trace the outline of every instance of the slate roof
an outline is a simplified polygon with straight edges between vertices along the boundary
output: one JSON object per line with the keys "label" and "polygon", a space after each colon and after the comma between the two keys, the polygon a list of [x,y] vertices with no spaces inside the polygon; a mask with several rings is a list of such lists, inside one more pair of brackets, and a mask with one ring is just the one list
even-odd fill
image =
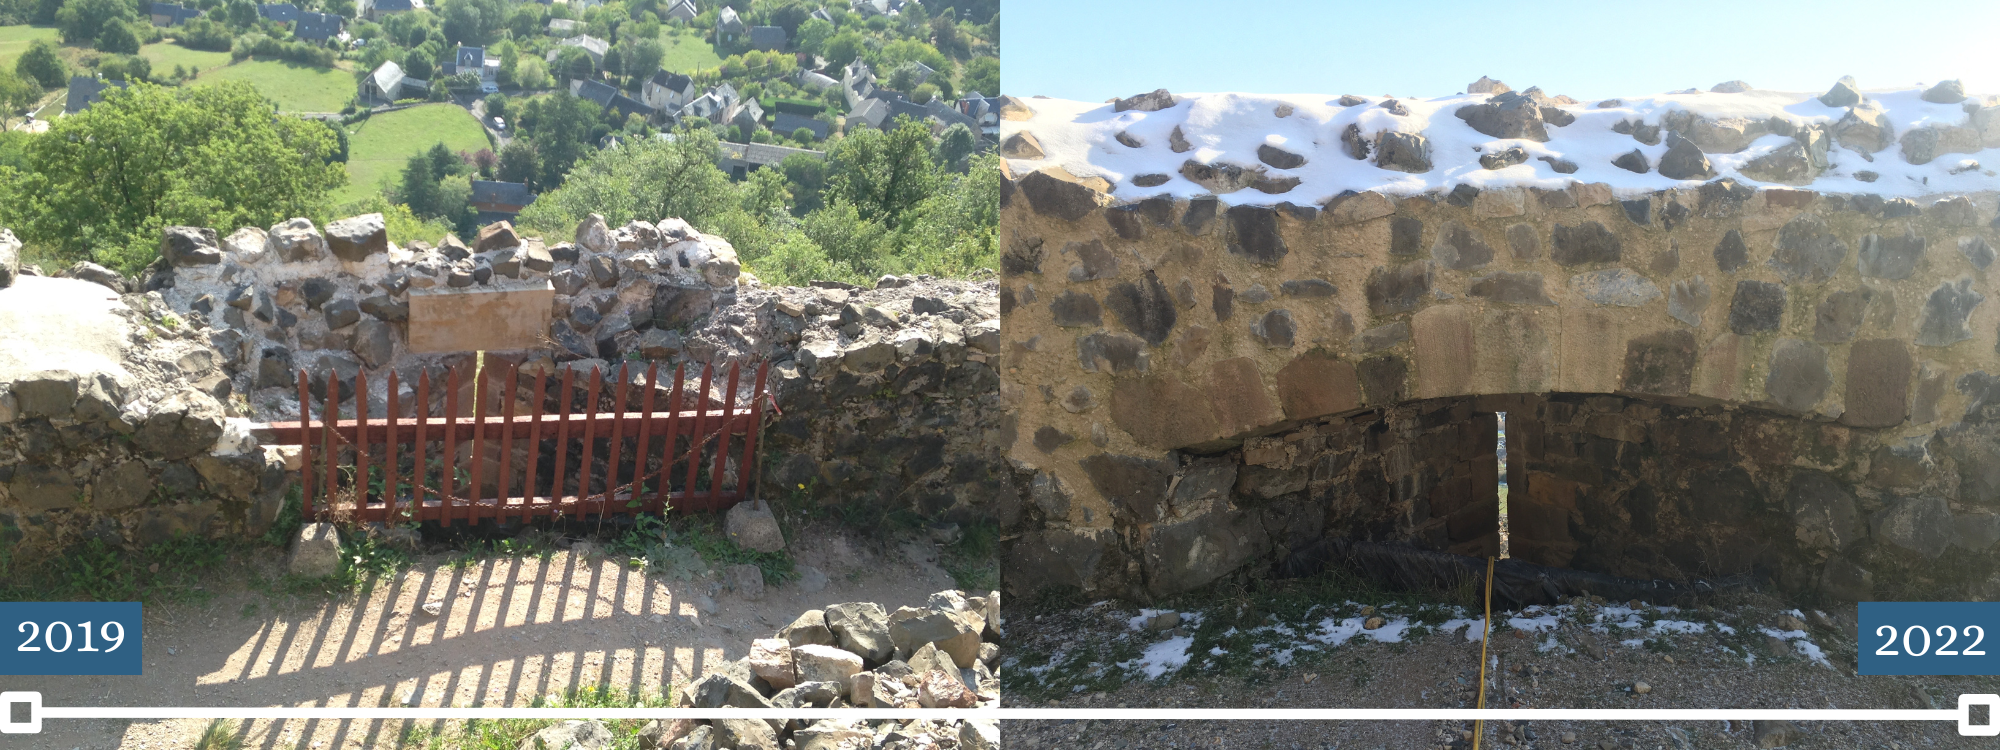
{"label": "slate roof", "polygon": [[102,92],[107,88],[114,86],[121,88],[127,87],[127,83],[123,81],[107,81],[85,76],[72,76],[69,82],[68,92],[64,109],[64,114],[72,114],[89,108],[91,104],[102,101]]}
{"label": "slate roof", "polygon": [[[587,35],[578,35],[561,40],[557,46],[573,46],[582,48],[589,54],[597,64],[601,65],[603,56],[608,51],[610,44],[605,40]],[[558,50],[552,49],[547,56],[548,61],[553,62],[556,58]]]}
{"label": "slate roof", "polygon": [[548,28],[550,32],[567,34],[573,32],[577,25],[576,21],[569,19],[550,19],[548,23]]}
{"label": "slate roof", "polygon": [[692,80],[689,76],[664,70],[659,70],[654,73],[650,81],[655,84],[676,92],[685,92],[692,84]]}
{"label": "slate roof", "polygon": [[812,131],[817,139],[826,139],[830,133],[829,123],[813,118],[789,113],[781,112],[775,115],[774,132],[788,136],[800,128],[806,128]]}
{"label": "slate roof", "polygon": [[340,16],[332,14],[309,12],[298,13],[294,36],[299,39],[313,41],[322,41],[336,37],[341,33],[345,20]]}
{"label": "slate roof", "polygon": [[582,80],[575,93],[579,97],[593,102],[602,107],[628,114],[637,113],[643,116],[650,116],[654,109],[621,93],[615,88],[603,82],[594,80]]}
{"label": "slate roof", "polygon": [[756,166],[763,166],[780,162],[786,157],[796,154],[806,154],[821,159],[825,159],[825,152],[821,151],[755,143],[745,144],[725,141],[720,144],[726,158]]}
{"label": "slate roof", "polygon": [[168,17],[168,25],[181,25],[187,21],[201,16],[202,11],[196,8],[185,7],[173,3],[150,3],[150,15]]}
{"label": "slate roof", "polygon": [[381,12],[408,11],[418,8],[413,0],[374,0],[369,5],[370,9]]}
{"label": "slate roof", "polygon": [[529,191],[526,184],[511,182],[471,180],[471,202],[476,204],[485,203],[518,206],[531,205],[538,196]]}
{"label": "slate roof", "polygon": [[718,16],[717,25],[718,31],[729,33],[742,33],[747,29],[733,8],[724,5]]}
{"label": "slate roof", "polygon": [[475,71],[481,69],[484,65],[485,56],[482,47],[461,46],[456,49],[456,57],[455,62],[460,69],[469,69]]}
{"label": "slate roof", "polygon": [[750,29],[750,42],[752,46],[760,49],[773,50],[782,49],[787,41],[787,35],[783,28],[775,26],[757,26]]}
{"label": "slate roof", "polygon": [[264,18],[276,22],[293,22],[297,20],[300,11],[298,7],[291,3],[281,3],[279,4],[260,4],[259,9],[259,15]]}

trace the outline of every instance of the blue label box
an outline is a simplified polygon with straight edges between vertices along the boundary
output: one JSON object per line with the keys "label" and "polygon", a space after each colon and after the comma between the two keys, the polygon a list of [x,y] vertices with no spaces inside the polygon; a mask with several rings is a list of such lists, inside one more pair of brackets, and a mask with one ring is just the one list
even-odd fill
{"label": "blue label box", "polygon": [[142,667],[143,620],[140,602],[95,603],[23,602],[0,602],[0,675],[37,676],[70,675],[140,675]]}
{"label": "blue label box", "polygon": [[1863,675],[1962,676],[2000,676],[2000,602],[1864,602],[1859,604],[1859,673]]}

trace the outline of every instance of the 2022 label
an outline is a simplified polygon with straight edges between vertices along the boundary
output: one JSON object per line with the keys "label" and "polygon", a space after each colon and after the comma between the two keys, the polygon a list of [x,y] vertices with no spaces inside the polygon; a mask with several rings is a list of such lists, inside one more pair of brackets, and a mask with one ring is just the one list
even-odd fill
{"label": "2022 label", "polygon": [[0,675],[141,675],[143,630],[142,607],[138,602],[95,603],[0,602],[0,658]]}
{"label": "2022 label", "polygon": [[2000,675],[2000,645],[1994,638],[2000,635],[2000,602],[1866,602],[1859,604],[1859,673],[1866,675]]}

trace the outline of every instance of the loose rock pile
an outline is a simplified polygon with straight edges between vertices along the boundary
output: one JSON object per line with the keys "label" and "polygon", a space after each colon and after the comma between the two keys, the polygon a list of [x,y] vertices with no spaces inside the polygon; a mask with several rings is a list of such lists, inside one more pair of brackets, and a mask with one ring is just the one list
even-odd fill
{"label": "loose rock pile", "polygon": [[[689,685],[678,698],[678,706],[702,708],[958,708],[997,707],[1000,699],[996,666],[1000,647],[986,640],[1001,634],[999,591],[976,597],[954,590],[932,594],[925,608],[903,607],[892,613],[874,602],[844,603],[806,612],[771,638],[755,640],[748,656]],[[778,750],[915,750],[921,748],[964,748],[975,750],[998,747],[998,724],[988,720],[859,721],[771,722],[754,720],[656,721],[641,732],[640,747],[679,750]]]}

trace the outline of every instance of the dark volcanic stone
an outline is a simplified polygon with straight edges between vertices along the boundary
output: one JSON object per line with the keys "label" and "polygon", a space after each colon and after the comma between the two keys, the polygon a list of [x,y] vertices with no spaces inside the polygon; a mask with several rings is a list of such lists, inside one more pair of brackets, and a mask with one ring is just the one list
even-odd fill
{"label": "dark volcanic stone", "polygon": [[1287,151],[1268,144],[1261,144],[1258,149],[1258,158],[1264,163],[1277,169],[1294,169],[1304,165],[1308,162],[1304,156]]}
{"label": "dark volcanic stone", "polygon": [[1747,280],[1738,282],[1730,308],[1729,324],[1732,331],[1740,335],[1750,335],[1756,333],[1777,330],[1781,322],[1785,303],[1785,288],[1777,283]]}
{"label": "dark volcanic stone", "polygon": [[1510,91],[1489,99],[1486,103],[1462,107],[1454,113],[1476,131],[1494,138],[1530,140],[1547,143],[1549,137],[1544,126],[1542,107],[1534,99],[1519,92]]}
{"label": "dark volcanic stone", "polygon": [[1504,303],[1539,305],[1547,306],[1556,304],[1545,295],[1543,274],[1531,272],[1511,272],[1501,271],[1474,279],[1469,289],[1469,295]]}
{"label": "dark volcanic stone", "polygon": [[1816,343],[1829,344],[1845,343],[1853,339],[1859,329],[1871,294],[1868,289],[1836,292],[1828,295],[1817,307],[1815,313],[1815,326],[1813,339]]}
{"label": "dark volcanic stone", "polygon": [[1983,302],[1984,296],[1971,289],[1971,279],[1962,278],[1954,282],[1945,282],[1933,291],[1926,302],[1919,325],[1916,343],[1923,346],[1946,346],[1973,337],[1966,324],[1973,308]]}
{"label": "dark volcanic stone", "polygon": [[1275,265],[1289,252],[1278,230],[1276,212],[1268,207],[1240,205],[1229,208],[1227,212],[1230,229],[1228,248],[1230,252],[1244,257],[1255,263],[1265,265]]}
{"label": "dark volcanic stone", "polygon": [[1280,290],[1285,296],[1313,298],[1330,297],[1337,293],[1337,288],[1332,283],[1319,279],[1298,279],[1285,281],[1280,284]]}
{"label": "dark volcanic stone", "polygon": [[1268,311],[1258,322],[1252,324],[1251,332],[1269,348],[1291,348],[1294,344],[1297,326],[1290,312],[1282,309]]}
{"label": "dark volcanic stone", "polygon": [[1067,291],[1050,302],[1050,309],[1055,325],[1066,327],[1096,327],[1102,325],[1101,307],[1095,298],[1088,294],[1072,291]]}
{"label": "dark volcanic stone", "polygon": [[1652,225],[1651,214],[1651,201],[1649,197],[1630,200],[1621,200],[1620,203],[1625,215],[1633,224],[1641,226],[1648,226]]}
{"label": "dark volcanic stone", "polygon": [[1076,181],[1061,179],[1044,170],[1031,173],[1019,181],[1019,189],[1036,213],[1073,222],[1098,208],[1097,191]]}
{"label": "dark volcanic stone", "polygon": [[1749,198],[1755,194],[1755,189],[1737,182],[1731,178],[1724,178],[1706,183],[1699,188],[1698,210],[1703,216],[1711,218],[1721,218],[1735,215],[1740,211]]}
{"label": "dark volcanic stone", "polygon": [[1114,112],[1135,111],[1157,111],[1174,106],[1177,102],[1171,93],[1162,88],[1146,93],[1120,99],[1114,103]]}
{"label": "dark volcanic stone", "polygon": [[1636,173],[1644,174],[1651,170],[1651,165],[1644,153],[1637,149],[1615,158],[1612,162],[1614,166]]}
{"label": "dark volcanic stone", "polygon": [[1881,542],[1915,552],[1928,559],[1935,560],[1943,554],[1956,536],[1956,527],[1946,499],[1932,496],[1907,497],[1890,507],[1875,514],[1871,519],[1872,536]]}
{"label": "dark volcanic stone", "polygon": [[1420,134],[1386,131],[1378,139],[1376,164],[1379,168],[1410,173],[1424,173],[1432,169],[1431,147],[1427,138]]}
{"label": "dark volcanic stone", "polygon": [[1845,489],[1839,481],[1822,472],[1802,468],[1793,475],[1785,495],[1785,510],[1790,513],[1800,542],[1809,548],[1838,549],[1848,546],[1862,537],[1864,532],[1853,495]]}
{"label": "dark volcanic stone", "polygon": [[1486,265],[1491,262],[1494,254],[1492,249],[1470,230],[1456,222],[1448,221],[1441,229],[1436,243],[1432,248],[1431,253],[1434,260],[1441,265],[1454,270],[1472,270]]}
{"label": "dark volcanic stone", "polygon": [[1962,237],[1958,240],[1958,246],[1962,254],[1977,268],[1983,270],[1990,266],[1995,259],[1995,252],[1984,238],[1976,236]]}
{"label": "dark volcanic stone", "polygon": [[1067,434],[1052,426],[1045,425],[1037,430],[1033,437],[1034,445],[1045,454],[1052,453],[1058,448],[1075,440],[1075,436]]}
{"label": "dark volcanic stone", "polygon": [[1818,98],[1825,106],[1838,108],[1854,106],[1862,100],[1856,83],[1852,77],[1844,77]]}
{"label": "dark volcanic stone", "polygon": [[1343,132],[1341,138],[1343,150],[1350,158],[1357,160],[1367,160],[1371,150],[1370,144],[1362,135],[1358,125],[1350,123]]}
{"label": "dark volcanic stone", "polygon": [[1467,184],[1458,184],[1446,195],[1446,202],[1451,205],[1463,208],[1468,208],[1472,206],[1477,196],[1482,192],[1480,188]]}
{"label": "dark volcanic stone", "polygon": [[354,324],[359,321],[361,313],[356,303],[350,299],[343,298],[326,304],[323,311],[328,329],[340,329]]}
{"label": "dark volcanic stone", "polygon": [[1663,227],[1670,231],[1684,224],[1692,212],[1687,206],[1677,201],[1671,201],[1660,212],[1661,223]]}
{"label": "dark volcanic stone", "polygon": [[1901,237],[1890,236],[1886,238],[1876,234],[1865,235],[1861,240],[1858,255],[1859,273],[1865,277],[1899,280],[1910,278],[1925,250],[1926,239],[1906,229],[1905,235]]}
{"label": "dark volcanic stone", "polygon": [[1776,244],[1777,248],[1768,263],[1789,283],[1826,281],[1835,273],[1847,254],[1849,248],[1828,230],[1823,220],[1812,214],[1803,214],[1789,222],[1780,230]]}
{"label": "dark volcanic stone", "polygon": [[1112,288],[1106,299],[1106,305],[1126,328],[1155,346],[1165,343],[1176,322],[1177,312],[1173,299],[1154,271],[1148,270],[1138,283],[1121,283]]}
{"label": "dark volcanic stone", "polygon": [[1212,287],[1213,301],[1213,309],[1218,322],[1225,321],[1230,318],[1233,313],[1234,290],[1225,284],[1218,284]]}
{"label": "dark volcanic stone", "polygon": [[1714,250],[1714,255],[1718,268],[1724,272],[1733,273],[1743,267],[1747,262],[1747,247],[1739,230],[1731,229],[1721,239]]}
{"label": "dark volcanic stone", "polygon": [[1497,170],[1521,164],[1528,160],[1528,154],[1525,149],[1518,147],[1513,147],[1480,156],[1479,160],[1482,167],[1488,170]]}
{"label": "dark volcanic stone", "polygon": [[1668,134],[1668,151],[1662,156],[1659,166],[1660,174],[1671,179],[1682,180],[1705,180],[1715,175],[1715,171],[1705,154],[1693,143],[1677,134]]}
{"label": "dark volcanic stone", "polygon": [[1416,256],[1421,248],[1421,239],[1424,223],[1419,219],[1407,217],[1394,217],[1391,223],[1391,254],[1401,256]]}
{"label": "dark volcanic stone", "polygon": [[1767,396],[1780,407],[1796,412],[1809,412],[1822,400],[1833,378],[1827,366],[1827,351],[1819,345],[1797,339],[1781,339],[1773,349],[1766,385]]}
{"label": "dark volcanic stone", "polygon": [[1144,340],[1130,334],[1116,333],[1094,333],[1077,338],[1077,347],[1080,366],[1088,373],[1107,372],[1111,374],[1133,374],[1144,373],[1150,369],[1150,355]]}
{"label": "dark volcanic stone", "polygon": [[[1205,396],[1169,373],[1138,378],[1120,378],[1113,387],[1110,402],[1111,419],[1141,445],[1163,448],[1173,448],[1206,440],[1217,433],[1211,410],[1202,407]],[[1161,409],[1161,404],[1185,404],[1186,408]]]}
{"label": "dark volcanic stone", "polygon": [[1171,175],[1153,173],[1139,175],[1132,178],[1131,182],[1134,186],[1141,187],[1154,187],[1162,185],[1171,180]]}
{"label": "dark volcanic stone", "polygon": [[308,278],[302,282],[299,291],[309,310],[318,308],[332,297],[336,289],[335,285],[323,278]]}
{"label": "dark volcanic stone", "polygon": [[1068,273],[1069,281],[1076,282],[1113,278],[1118,275],[1118,258],[1104,246],[1101,240],[1092,239],[1088,242],[1071,242],[1066,245],[1065,253],[1076,257],[1080,263],[1071,267]]}
{"label": "dark volcanic stone", "polygon": [[1357,374],[1360,381],[1365,405],[1372,406],[1385,406],[1404,400],[1407,375],[1407,363],[1399,357],[1390,355],[1363,360],[1357,367]]}
{"label": "dark volcanic stone", "polygon": [[1365,295],[1372,315],[1387,315],[1414,310],[1431,291],[1433,272],[1432,264],[1428,262],[1415,262],[1397,265],[1391,268],[1377,267],[1370,274],[1365,291]]}
{"label": "dark volcanic stone", "polygon": [[1689,390],[1697,349],[1693,333],[1684,329],[1674,329],[1645,335],[1627,342],[1623,384],[1624,391],[1654,395],[1685,396]]}
{"label": "dark volcanic stone", "polygon": [[1952,79],[1940,82],[1924,92],[1920,97],[1925,101],[1934,103],[1951,104],[1962,102],[1967,98],[1962,82],[1956,79]]}
{"label": "dark volcanic stone", "polygon": [[1620,261],[1622,254],[1622,248],[1618,238],[1599,222],[1593,221],[1574,227],[1557,224],[1552,233],[1552,259],[1560,265],[1571,266],[1593,263],[1607,263]]}
{"label": "dark volcanic stone", "polygon": [[1174,466],[1167,461],[1130,456],[1107,454],[1097,454],[1084,459],[1079,463],[1101,496],[1144,520],[1153,520],[1159,516],[1158,508],[1164,502]]}
{"label": "dark volcanic stone", "polygon": [[1200,236],[1204,234],[1217,216],[1220,204],[1219,199],[1213,196],[1201,196],[1190,200],[1188,208],[1181,221],[1182,230],[1192,236]]}
{"label": "dark volcanic stone", "polygon": [[1890,427],[1901,423],[1907,418],[1911,378],[1915,371],[1915,362],[1907,343],[1893,338],[1857,341],[1849,351],[1844,414],[1840,418],[1841,423],[1857,427]]}
{"label": "dark volcanic stone", "polygon": [[1513,258],[1517,260],[1533,261],[1540,257],[1540,248],[1538,235],[1533,225],[1522,223],[1508,227],[1506,236]]}
{"label": "dark volcanic stone", "polygon": [[1553,171],[1560,174],[1570,174],[1574,173],[1578,170],[1578,166],[1574,161],[1547,156],[1536,157],[1539,160],[1548,163]]}

